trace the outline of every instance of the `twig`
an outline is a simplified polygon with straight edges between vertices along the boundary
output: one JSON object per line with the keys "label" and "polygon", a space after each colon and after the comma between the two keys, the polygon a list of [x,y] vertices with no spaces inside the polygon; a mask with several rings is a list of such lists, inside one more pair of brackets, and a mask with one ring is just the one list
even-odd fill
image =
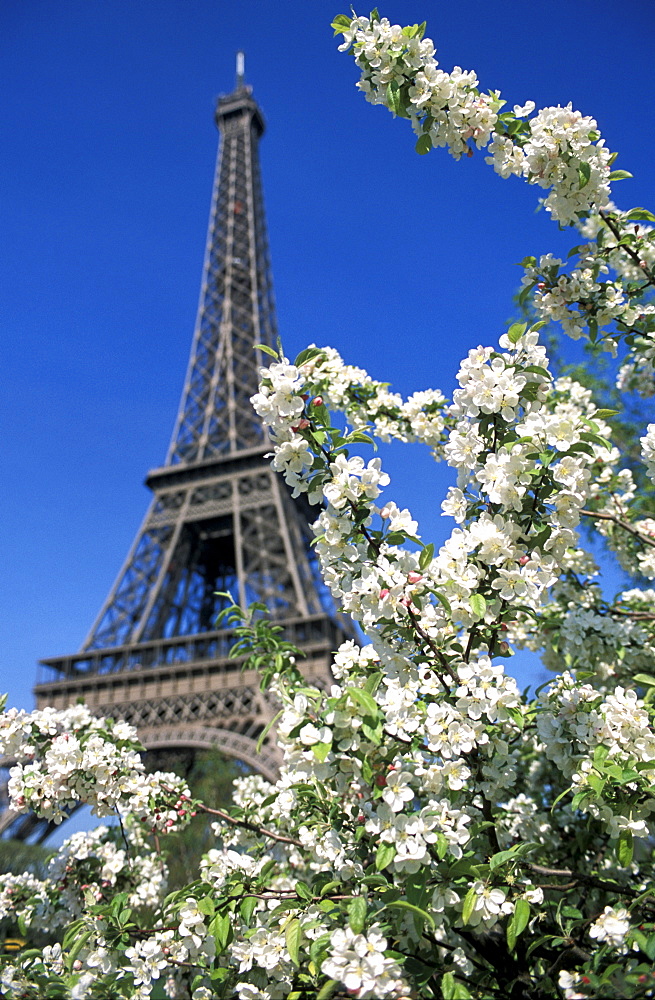
{"label": "twig", "polygon": [[[638,253],[628,245],[623,245],[622,248],[625,252],[632,260],[645,274],[648,280],[646,284],[655,285],[655,281],[648,268],[644,266],[645,262],[640,257]],[[623,234],[613,218],[601,210],[599,214],[604,223],[610,230],[617,240],[620,241]]]}
{"label": "twig", "polygon": [[580,512],[582,515],[597,519],[611,521],[632,535],[645,544],[655,548],[655,540],[649,537],[644,535],[627,522],[616,516],[616,515],[592,511],[583,508]]}
{"label": "twig", "polygon": [[264,836],[279,842],[301,847],[303,846],[299,840],[276,833],[265,828],[247,821],[234,818],[222,810],[211,808],[202,803],[196,803],[195,807],[205,812],[219,817],[232,825],[239,826],[250,831]]}
{"label": "twig", "polygon": [[[437,658],[439,662],[456,683],[458,679],[456,673],[450,665],[440,649],[436,645],[429,635],[420,625],[414,612],[409,605],[407,610],[414,629],[421,639],[426,643]],[[450,689],[445,684],[442,678],[440,678],[448,693],[450,693]]]}
{"label": "twig", "polygon": [[562,889],[574,887],[580,885],[587,885],[621,895],[626,895],[632,898],[637,898],[643,894],[641,891],[622,886],[615,882],[611,882],[594,876],[568,869],[561,869],[546,867],[529,861],[519,860],[521,866],[536,874],[557,877],[565,877],[573,881],[565,885],[554,885],[542,886],[542,888]]}

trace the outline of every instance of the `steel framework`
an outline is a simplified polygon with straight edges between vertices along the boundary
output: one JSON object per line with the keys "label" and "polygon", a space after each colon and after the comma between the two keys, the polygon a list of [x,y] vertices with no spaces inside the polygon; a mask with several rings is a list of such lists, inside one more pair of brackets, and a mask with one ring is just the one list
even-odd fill
{"label": "steel framework", "polygon": [[[276,326],[258,153],[265,122],[238,65],[236,90],[218,100],[215,116],[220,136],[198,314],[181,402],[165,464],[149,473],[146,482],[154,496],[120,574],[78,654],[44,659],[35,692],[38,706],[63,707],[79,699],[100,714],[123,718],[136,725],[142,742],[148,749],[217,747],[226,754],[244,761],[267,777],[275,778],[280,760],[270,736],[257,754],[256,742],[276,710],[259,688],[257,677],[228,656],[232,633],[215,625],[228,593],[244,610],[252,600],[264,602],[287,636],[305,651],[303,672],[319,682],[329,677],[330,653],[350,631],[331,610],[310,546],[310,511],[301,498],[294,500],[265,457],[271,446],[249,402],[258,385],[258,369],[268,358],[254,345],[276,343]],[[35,827],[28,817],[12,826],[13,835],[28,835]],[[0,832],[12,822],[10,813],[0,817]]]}

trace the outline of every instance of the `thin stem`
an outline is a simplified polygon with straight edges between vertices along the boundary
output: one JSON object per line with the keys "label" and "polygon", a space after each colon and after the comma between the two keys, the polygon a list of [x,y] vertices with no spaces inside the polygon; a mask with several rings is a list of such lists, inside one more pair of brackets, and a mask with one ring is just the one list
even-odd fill
{"label": "thin stem", "polygon": [[250,831],[282,843],[291,844],[302,848],[302,844],[299,840],[276,833],[263,827],[244,820],[237,819],[222,810],[211,808],[202,803],[197,803],[196,808],[211,815],[215,815],[233,825],[241,827]]}
{"label": "thin stem", "polygon": [[[410,605],[407,610],[414,629],[419,636],[428,646],[443,667],[453,680],[457,682],[457,675],[450,665],[442,652],[436,645],[432,639],[419,623],[415,614]],[[442,683],[445,687],[447,692],[450,693],[449,688],[444,683],[442,678]]]}
{"label": "thin stem", "polygon": [[579,885],[587,885],[620,895],[625,895],[633,898],[637,898],[644,893],[641,891],[622,886],[618,883],[599,878],[595,876],[575,871],[571,869],[562,869],[546,867],[529,861],[519,860],[521,866],[538,875],[566,877],[572,881],[564,885],[554,885],[542,886],[542,888],[557,889],[572,888]]}
{"label": "thin stem", "polygon": [[[646,284],[655,285],[655,280],[647,267],[644,266],[645,262],[641,260],[638,253],[628,245],[624,245],[622,249],[645,274],[648,280]],[[601,210],[599,214],[604,223],[610,230],[619,242],[623,235],[620,228],[612,217]]]}
{"label": "thin stem", "polygon": [[651,547],[655,547],[655,540],[649,537],[644,535],[627,522],[612,514],[597,512],[583,509],[579,512],[585,516],[595,519],[610,521],[614,523],[621,528],[632,535],[645,544]]}

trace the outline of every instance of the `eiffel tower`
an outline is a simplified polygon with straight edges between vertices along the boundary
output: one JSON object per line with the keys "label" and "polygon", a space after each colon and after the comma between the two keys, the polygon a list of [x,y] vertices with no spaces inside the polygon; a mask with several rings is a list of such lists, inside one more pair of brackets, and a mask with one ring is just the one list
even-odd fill
{"label": "eiffel tower", "polygon": [[[124,719],[136,726],[141,742],[151,752],[215,748],[274,780],[281,760],[273,739],[266,737],[258,754],[257,741],[277,709],[259,689],[258,675],[228,656],[234,638],[230,629],[216,627],[216,618],[226,603],[225,592],[244,610],[253,601],[263,602],[287,639],[303,649],[302,671],[309,680],[327,681],[332,650],[352,632],[333,612],[310,546],[309,522],[315,517],[303,497],[293,498],[266,458],[271,445],[249,401],[258,386],[258,368],[268,360],[256,344],[274,345],[277,336],[258,152],[265,126],[262,114],[243,75],[243,53],[238,53],[235,91],[218,99],[215,118],[220,135],[198,313],[180,407],[164,465],[149,472],[145,482],[153,493],[151,504],[112,590],[78,653],[44,659],[35,693],[38,707],[62,708],[81,699],[94,713]],[[35,828],[34,817],[22,817],[23,827],[11,824],[12,836],[28,836]],[[0,832],[8,827],[12,814],[0,815]]]}

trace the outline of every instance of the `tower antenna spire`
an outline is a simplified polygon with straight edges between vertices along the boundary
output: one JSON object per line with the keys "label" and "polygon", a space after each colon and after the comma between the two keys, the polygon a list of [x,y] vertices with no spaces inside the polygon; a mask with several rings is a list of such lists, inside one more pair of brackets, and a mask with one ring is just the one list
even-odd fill
{"label": "tower antenna spire", "polygon": [[245,53],[240,49],[236,54],[236,90],[244,86],[245,70]]}

